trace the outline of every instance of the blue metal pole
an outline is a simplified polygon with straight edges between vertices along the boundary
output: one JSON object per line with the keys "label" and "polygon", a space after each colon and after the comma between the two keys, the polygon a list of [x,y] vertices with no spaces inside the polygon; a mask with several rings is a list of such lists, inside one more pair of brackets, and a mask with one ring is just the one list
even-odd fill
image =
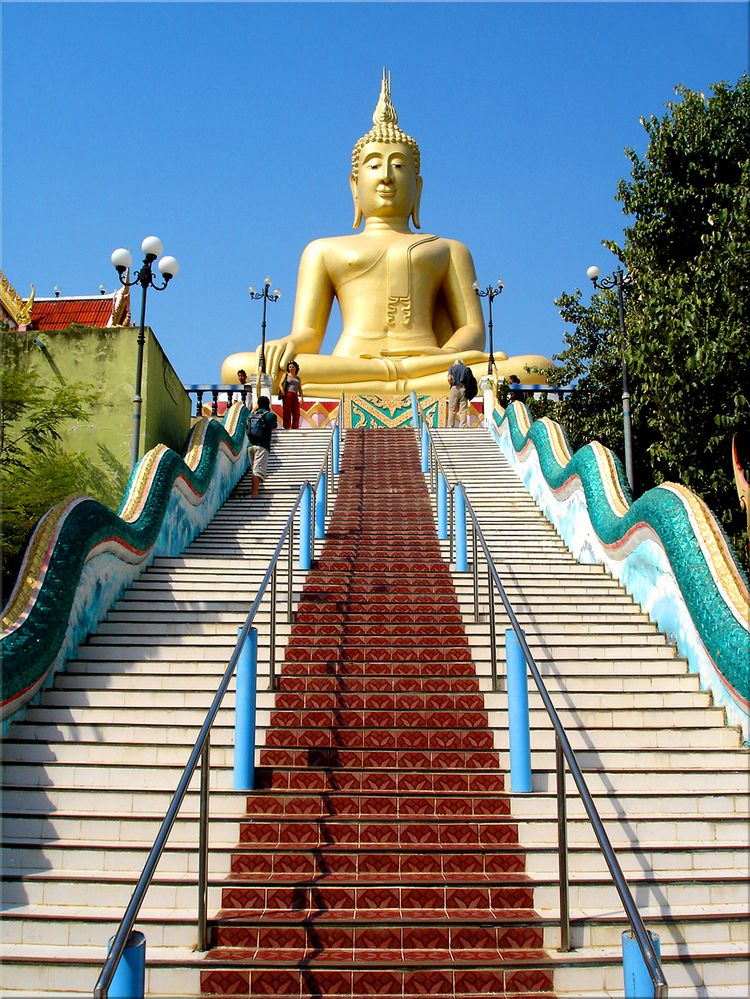
{"label": "blue metal pole", "polygon": [[[234,752],[233,786],[235,790],[253,790],[254,784],[255,734],[257,654],[257,629],[251,627],[238,661],[236,671],[235,743]],[[239,627],[238,634],[243,630]]]}
{"label": "blue metal pole", "polygon": [[428,473],[430,468],[429,455],[429,437],[427,425],[424,421],[422,425],[421,442],[421,469],[423,473]]}
{"label": "blue metal pole", "polygon": [[438,540],[447,540],[448,536],[447,515],[447,481],[442,471],[438,471],[437,482],[437,504]]}
{"label": "blue metal pole", "polygon": [[[141,931],[131,931],[107,991],[110,999],[143,999],[145,992],[145,975],[146,937]],[[114,937],[109,940],[108,953],[111,947]]]}
{"label": "blue metal pole", "polygon": [[[630,930],[622,932],[622,945],[625,994],[626,999],[653,999],[654,993],[654,986],[641,952],[637,940]],[[659,936],[654,933],[647,931],[659,961],[661,957]]]}
{"label": "blue metal pole", "polygon": [[532,791],[530,745],[530,731],[527,678],[527,665],[519,642],[514,630],[510,628],[505,631],[506,643],[506,654],[511,775],[511,788],[513,792],[528,793]]}
{"label": "blue metal pole", "polygon": [[411,394],[412,420],[412,425],[415,430],[419,427],[419,413],[416,392],[412,391]]}
{"label": "blue metal pole", "polygon": [[454,487],[454,527],[455,549],[455,569],[459,572],[468,572],[467,546],[466,504],[464,495],[461,489]]}
{"label": "blue metal pole", "polygon": [[312,535],[311,512],[311,485],[308,483],[305,488],[300,504],[300,535],[299,544],[298,567],[301,570],[309,570],[311,567],[311,553]]}
{"label": "blue metal pole", "polygon": [[340,429],[338,424],[336,424],[333,431],[333,474],[338,476],[340,469]]}
{"label": "blue metal pole", "polygon": [[315,515],[315,539],[321,539],[325,538],[326,498],[327,475],[323,471],[319,481],[316,494]]}

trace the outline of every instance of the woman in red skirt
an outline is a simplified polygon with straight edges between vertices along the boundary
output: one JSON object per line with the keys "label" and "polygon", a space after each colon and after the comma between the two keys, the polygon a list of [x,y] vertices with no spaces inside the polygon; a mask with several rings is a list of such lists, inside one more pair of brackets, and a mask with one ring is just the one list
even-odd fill
{"label": "woman in red skirt", "polygon": [[283,404],[283,429],[298,429],[300,417],[300,402],[303,397],[301,382],[299,375],[299,365],[293,360],[288,363],[280,388],[279,397]]}

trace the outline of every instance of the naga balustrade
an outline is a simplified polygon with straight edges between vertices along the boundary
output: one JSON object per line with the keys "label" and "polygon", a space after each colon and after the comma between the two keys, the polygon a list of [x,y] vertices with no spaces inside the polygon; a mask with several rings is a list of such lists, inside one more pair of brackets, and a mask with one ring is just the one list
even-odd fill
{"label": "naga balustrade", "polygon": [[[653,985],[655,999],[667,999],[668,989],[662,966],[616,856],[561,720],[555,708],[503,584],[476,514],[462,482],[457,481],[447,486],[450,499],[447,538],[449,542],[449,559],[455,563],[457,571],[468,571],[466,552],[466,514],[471,523],[472,543],[473,609],[474,622],[480,623],[478,556],[480,546],[487,567],[489,622],[489,638],[491,654],[492,690],[498,692],[497,635],[495,615],[495,590],[498,593],[555,733],[556,751],[556,782],[561,951],[571,951],[568,860],[567,803],[565,785],[565,766],[566,762],[580,795],[590,823],[621,901]],[[436,492],[440,487],[440,476],[448,485],[448,476],[438,456],[433,435],[427,421],[421,418],[422,440],[428,448],[428,477],[430,492]],[[462,524],[456,514],[459,508],[464,511]],[[461,550],[464,555],[463,565],[459,564]],[[463,548],[460,540],[463,533]]]}
{"label": "naga balustrade", "polygon": [[311,568],[316,536],[323,536],[312,528],[313,519],[318,524],[318,510],[322,507],[324,520],[327,499],[333,488],[333,477],[339,470],[339,427],[337,423],[333,429],[320,471],[314,482],[307,480],[302,483],[250,609],[238,635],[238,640],[199,733],[123,917],[112,940],[109,952],[93,991],[94,999],[106,999],[121,957],[127,945],[138,914],[193,776],[200,761],[200,807],[198,841],[198,892],[197,915],[199,950],[208,950],[208,840],[211,730],[248,638],[253,630],[253,621],[269,586],[271,606],[270,616],[269,689],[276,690],[276,613],[277,569],[283,549],[287,547],[287,622],[292,620],[294,541],[294,521],[299,510],[301,518],[301,529],[306,519],[308,531],[299,530],[299,568]]}

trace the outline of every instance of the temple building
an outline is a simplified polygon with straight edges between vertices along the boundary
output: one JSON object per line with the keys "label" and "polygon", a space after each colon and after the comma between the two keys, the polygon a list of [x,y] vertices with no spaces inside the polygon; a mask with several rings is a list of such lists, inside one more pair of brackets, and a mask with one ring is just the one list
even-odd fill
{"label": "temple building", "polygon": [[96,328],[125,327],[130,326],[131,320],[129,288],[120,288],[112,292],[103,291],[99,295],[36,297],[33,285],[29,296],[26,300],[19,295],[7,277],[0,271],[0,322],[6,323],[8,328],[20,331],[45,331],[65,329],[74,324]]}

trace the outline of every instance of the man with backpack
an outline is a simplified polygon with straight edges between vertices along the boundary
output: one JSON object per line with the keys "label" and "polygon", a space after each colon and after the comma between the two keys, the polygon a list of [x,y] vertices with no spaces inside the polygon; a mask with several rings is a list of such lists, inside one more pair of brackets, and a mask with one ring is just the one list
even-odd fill
{"label": "man with backpack", "polygon": [[459,427],[463,428],[467,427],[467,419],[468,401],[474,398],[477,392],[477,385],[475,377],[470,367],[466,366],[461,358],[458,358],[448,371],[448,380],[450,387],[448,406],[448,427],[455,427],[456,412],[458,408],[459,418]]}
{"label": "man with backpack", "polygon": [[260,485],[267,475],[268,458],[270,453],[272,432],[277,428],[277,417],[270,409],[270,399],[263,395],[258,398],[256,409],[251,412],[246,428],[246,432],[250,442],[249,453],[252,469],[252,498],[258,498]]}

